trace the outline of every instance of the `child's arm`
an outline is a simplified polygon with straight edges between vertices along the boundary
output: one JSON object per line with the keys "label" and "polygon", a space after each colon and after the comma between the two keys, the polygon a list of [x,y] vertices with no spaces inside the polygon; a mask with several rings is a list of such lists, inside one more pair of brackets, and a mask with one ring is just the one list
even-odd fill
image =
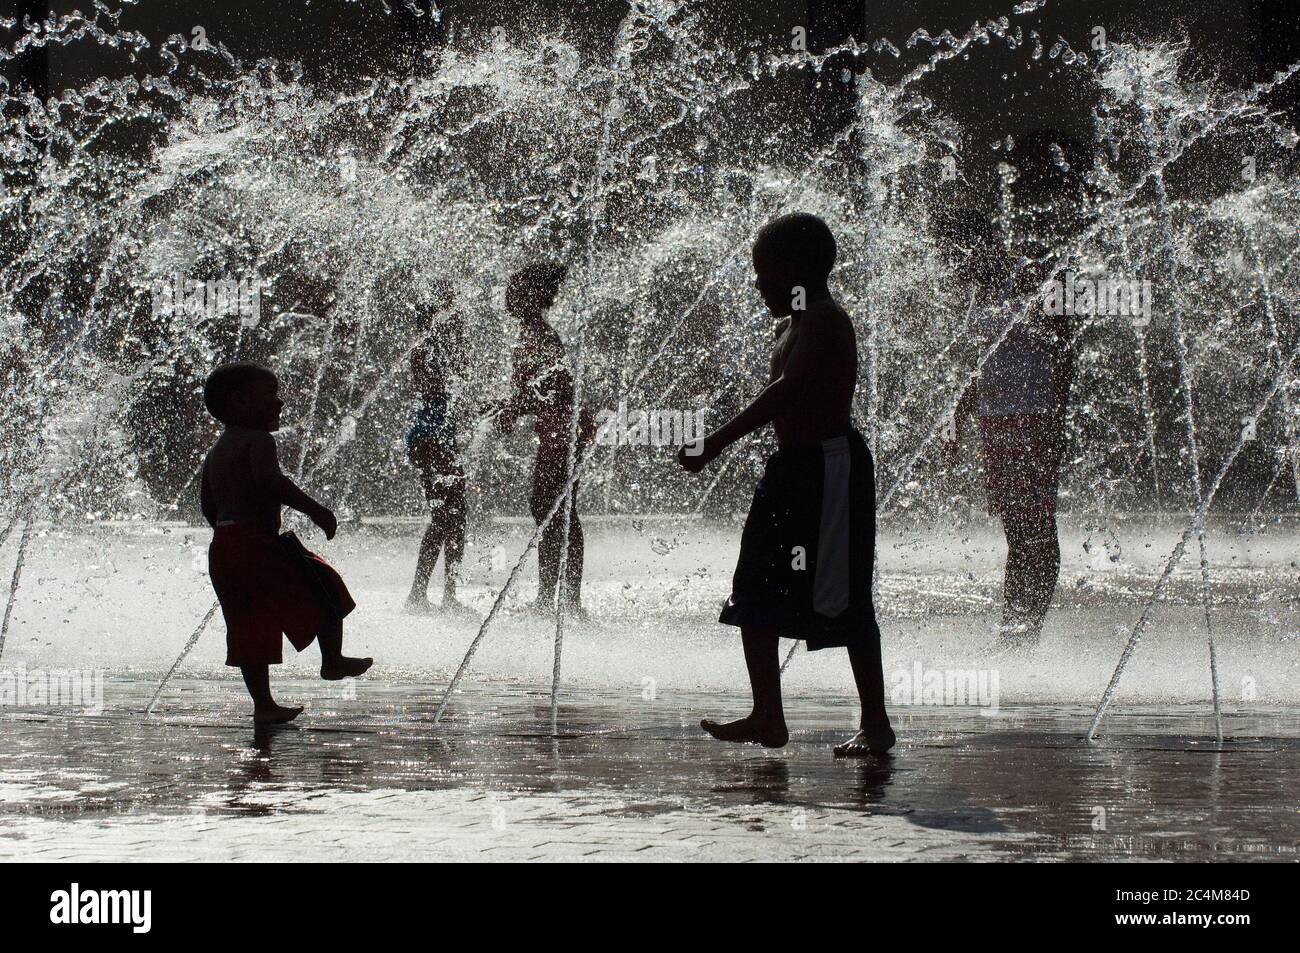
{"label": "child's arm", "polygon": [[945,432],[942,437],[949,464],[955,463],[960,445],[961,433],[965,422],[974,415],[978,399],[978,374],[973,374],[958,400],[950,420],[944,423]]}
{"label": "child's arm", "polygon": [[512,357],[512,373],[510,389],[510,396],[501,401],[495,411],[498,429],[506,434],[512,429],[519,418],[524,415],[524,393],[529,381],[526,357],[523,356],[521,346],[517,346]]}
{"label": "child's arm", "polygon": [[217,520],[217,510],[208,481],[207,472],[207,464],[206,459],[202,468],[200,498],[200,511],[209,525],[215,528]]}
{"label": "child's arm", "polygon": [[274,501],[304,514],[323,530],[327,539],[333,539],[337,529],[337,521],[332,511],[309,496],[280,470],[275,440],[268,432],[253,440],[250,451],[250,459],[253,477],[258,489]]}
{"label": "child's arm", "polygon": [[813,319],[803,321],[780,376],[768,384],[752,402],[719,429],[695,443],[684,446],[679,453],[679,463],[690,472],[698,472],[732,443],[773,421],[807,390],[819,367],[825,362],[836,342],[827,321]]}

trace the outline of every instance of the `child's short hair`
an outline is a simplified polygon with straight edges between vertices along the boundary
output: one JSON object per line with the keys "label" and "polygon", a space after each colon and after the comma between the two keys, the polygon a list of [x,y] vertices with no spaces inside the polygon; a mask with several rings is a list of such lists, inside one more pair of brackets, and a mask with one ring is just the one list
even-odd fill
{"label": "child's short hair", "polygon": [[548,260],[530,262],[509,278],[506,293],[507,307],[516,308],[524,306],[531,300],[538,298],[548,286],[558,286],[567,275],[567,266],[560,262]]}
{"label": "child's short hair", "polygon": [[754,254],[772,260],[785,262],[798,274],[825,279],[833,268],[837,255],[836,242],[827,224],[819,217],[809,213],[798,212],[781,216],[768,223],[759,231],[754,244]]}
{"label": "child's short hair", "polygon": [[275,383],[279,382],[276,376],[270,369],[252,362],[235,362],[219,366],[210,373],[204,385],[203,395],[205,406],[212,416],[223,423],[228,423],[227,416],[230,399],[255,381],[266,380]]}

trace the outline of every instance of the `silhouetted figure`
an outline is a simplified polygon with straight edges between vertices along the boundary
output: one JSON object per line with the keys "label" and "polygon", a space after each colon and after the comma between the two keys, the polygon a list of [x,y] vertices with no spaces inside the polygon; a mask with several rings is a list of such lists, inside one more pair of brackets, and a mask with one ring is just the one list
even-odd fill
{"label": "silhouetted figure", "polygon": [[[963,423],[977,417],[989,512],[1001,520],[1007,544],[1000,640],[1006,648],[1031,643],[1038,637],[1053,596],[1060,572],[1060,549],[1056,514],[1062,462],[1066,444],[1066,409],[1075,371],[1069,318],[1047,313],[1036,295],[1057,261],[1051,246],[1064,242],[1080,226],[1081,152],[1069,138],[1048,130],[1027,135],[1016,145],[1018,178],[1012,193],[1018,207],[1011,235],[1004,234],[987,216],[971,210],[948,218],[946,242],[958,275],[971,286],[974,297],[967,333],[981,355],[997,345],[959,399],[950,436],[949,457],[955,460]],[[1027,295],[1030,299],[1026,319],[1017,322]]]}
{"label": "silhouetted figure", "polygon": [[780,686],[779,637],[805,639],[809,650],[846,646],[861,702],[860,731],[835,749],[836,755],[884,754],[896,742],[885,708],[880,639],[872,597],[875,526],[874,464],[868,446],[851,423],[851,406],[857,378],[857,347],[852,321],[831,295],[827,282],[836,257],[836,243],[824,221],[801,212],[780,217],[762,228],[752,250],[758,290],[777,322],[768,386],[743,410],[713,434],[681,449],[679,460],[686,469],[696,473],[732,443],[771,422],[780,448],[768,459],[745,522],[731,594],[719,621],[740,627],[754,706],[748,717],[724,725],[705,719],[701,727],[720,740],[782,747],[788,740]]}
{"label": "silhouetted figure", "polygon": [[[506,298],[507,311],[520,321],[520,333],[513,355],[512,394],[498,414],[499,429],[507,432],[521,416],[533,416],[539,444],[534,468],[530,509],[539,526],[565,491],[575,393],[573,377],[560,336],[545,320],[543,313],[553,305],[568,269],[559,263],[537,262],[525,266],[509,280]],[[563,610],[579,617],[587,616],[580,603],[584,556],[584,534],[574,502],[579,494],[576,481],[571,493],[546,528],[539,543],[539,592],[533,608],[550,612],[556,603],[566,510],[570,509],[568,545],[563,593]],[[582,406],[578,426],[579,450],[593,441],[596,428],[589,408]]]}
{"label": "silhouetted figure", "polygon": [[356,607],[341,577],[324,560],[302,547],[293,533],[279,535],[281,506],[288,506],[308,516],[332,540],[338,524],[332,511],[308,496],[280,471],[273,432],[279,429],[282,406],[275,373],[256,364],[238,363],[221,366],[209,375],[204,388],[204,405],[226,427],[207,455],[202,468],[200,507],[214,532],[209,552],[210,577],[227,625],[227,665],[239,667],[254,704],[254,719],[259,723],[282,723],[294,719],[303,708],[279,706],[272,697],[268,665],[282,663],[282,633],[300,651],[318,638],[322,658],[321,678],[332,681],[360,675],[372,665],[371,658],[353,658],[342,655],[342,619]]}
{"label": "silhouetted figure", "polygon": [[417,309],[421,333],[429,336],[426,344],[413,350],[411,367],[413,384],[421,402],[406,438],[409,457],[419,472],[423,490],[430,509],[430,521],[421,543],[413,585],[406,604],[408,611],[427,612],[432,609],[427,596],[428,586],[440,552],[444,554],[444,584],[442,605],[443,610],[468,611],[457,599],[458,574],[465,547],[466,518],[466,478],[460,463],[453,405],[453,371],[464,360],[463,325],[459,315],[452,314],[439,318],[451,305],[451,286],[439,283],[432,304]]}

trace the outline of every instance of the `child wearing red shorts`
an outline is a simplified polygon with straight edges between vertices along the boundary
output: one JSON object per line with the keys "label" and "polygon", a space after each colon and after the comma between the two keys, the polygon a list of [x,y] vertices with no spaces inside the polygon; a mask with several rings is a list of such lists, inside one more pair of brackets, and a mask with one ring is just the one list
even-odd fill
{"label": "child wearing red shorts", "polygon": [[201,484],[201,511],[215,532],[209,551],[209,572],[227,627],[227,665],[239,667],[254,704],[254,720],[261,724],[288,723],[303,709],[277,705],[269,685],[269,665],[282,663],[282,633],[299,652],[318,639],[322,657],[321,678],[332,681],[361,675],[373,664],[371,658],[353,658],[342,655],[342,619],[356,607],[341,577],[322,558],[303,549],[292,534],[279,535],[281,506],[288,506],[308,516],[332,540],[338,525],[331,511],[307,495],[280,471],[273,432],[279,429],[283,402],[278,395],[278,380],[271,370],[249,362],[219,366],[206,381],[203,398],[210,413],[226,427],[204,460]]}

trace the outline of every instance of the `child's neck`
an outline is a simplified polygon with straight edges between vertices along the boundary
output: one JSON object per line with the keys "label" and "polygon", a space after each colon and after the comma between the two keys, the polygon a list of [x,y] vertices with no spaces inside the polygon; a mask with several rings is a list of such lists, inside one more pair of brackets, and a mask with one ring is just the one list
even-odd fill
{"label": "child's neck", "polygon": [[831,294],[827,283],[823,281],[821,282],[810,282],[802,284],[804,291],[805,304],[810,305],[816,303],[820,303],[831,299]]}
{"label": "child's neck", "polygon": [[804,289],[803,307],[799,309],[792,309],[790,316],[792,323],[796,323],[807,313],[807,309],[813,305],[828,302],[833,300],[828,286],[824,283],[799,286]]}
{"label": "child's neck", "polygon": [[236,428],[234,429],[243,429],[270,432],[269,428],[263,424],[256,423],[240,420],[232,420],[226,423],[226,429]]}

